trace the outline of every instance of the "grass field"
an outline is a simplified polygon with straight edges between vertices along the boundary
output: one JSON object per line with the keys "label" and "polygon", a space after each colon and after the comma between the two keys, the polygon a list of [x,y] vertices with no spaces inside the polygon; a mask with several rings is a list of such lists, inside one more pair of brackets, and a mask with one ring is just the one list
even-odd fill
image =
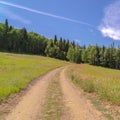
{"label": "grass field", "polygon": [[84,91],[89,92],[95,92],[99,97],[101,99],[107,100],[115,104],[116,104],[120,105],[120,70],[109,69],[107,68],[93,66],[85,64],[80,64],[82,65],[77,65],[70,67],[68,71],[68,75],[76,85],[77,85],[84,89]]}
{"label": "grass field", "polygon": [[51,58],[38,56],[26,55],[15,54],[5,53],[0,53],[0,100],[6,99],[9,95],[19,92],[22,89],[26,88],[29,83],[36,78],[42,75],[43,75],[48,72],[48,71],[58,67],[63,66],[69,63],[63,61],[57,60]]}

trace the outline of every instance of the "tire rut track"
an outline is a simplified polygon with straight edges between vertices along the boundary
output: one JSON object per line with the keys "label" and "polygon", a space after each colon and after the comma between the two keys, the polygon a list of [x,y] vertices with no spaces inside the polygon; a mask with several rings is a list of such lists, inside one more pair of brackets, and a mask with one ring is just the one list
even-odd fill
{"label": "tire rut track", "polygon": [[[21,99],[21,101],[17,104],[15,108],[11,110],[11,111],[6,117],[6,119],[0,119],[3,120],[43,120],[45,116],[40,114],[44,113],[43,112],[46,102],[48,98],[46,97],[47,93],[47,89],[48,91],[50,86],[50,90],[51,88],[50,82],[56,86],[53,87],[59,87],[59,91],[63,92],[61,93],[63,94],[59,94],[55,97],[59,97],[63,98],[58,102],[63,102],[63,106],[62,107],[60,106],[61,113],[60,114],[59,119],[64,120],[105,120],[102,116],[102,114],[94,108],[90,102],[83,96],[81,95],[79,90],[73,85],[71,81],[66,78],[65,73],[67,67],[61,67],[63,68],[59,68],[50,72],[38,80],[31,88]],[[54,90],[52,90],[51,96],[54,95],[52,96],[56,95],[54,92]],[[57,78],[57,85],[55,85],[56,80]],[[51,120],[50,118],[47,120]],[[53,109],[55,108],[50,107]],[[53,82],[53,83],[51,82],[52,80]],[[39,117],[42,116],[42,118]]]}
{"label": "tire rut track", "polygon": [[44,104],[45,98],[45,94],[49,84],[49,82],[55,74],[57,72],[57,68],[56,70],[54,70],[50,72],[38,80],[36,84],[31,87],[31,88],[21,100],[16,107],[12,110],[11,111],[8,115],[9,116],[6,116],[5,120],[36,120],[38,116],[39,113],[41,113],[42,105]]}
{"label": "tire rut track", "polygon": [[[64,96],[65,101],[65,105],[69,110],[69,114],[70,115],[66,114],[67,116],[65,117],[69,118],[67,117],[71,116],[70,120],[105,120],[102,116],[100,112],[95,109],[84,97],[80,95],[80,91],[78,91],[76,87],[65,77],[65,70],[67,69],[63,69],[61,72],[60,77],[60,81],[62,89]],[[65,120],[69,120],[70,119],[65,119]]]}

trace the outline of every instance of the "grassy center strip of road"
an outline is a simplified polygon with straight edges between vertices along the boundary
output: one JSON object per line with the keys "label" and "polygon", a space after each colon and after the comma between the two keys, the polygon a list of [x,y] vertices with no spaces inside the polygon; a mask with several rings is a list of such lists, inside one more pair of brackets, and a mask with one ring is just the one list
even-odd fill
{"label": "grassy center strip of road", "polygon": [[62,94],[61,87],[59,81],[60,78],[58,77],[60,76],[59,73],[61,71],[58,71],[50,82],[46,93],[46,101],[44,105],[43,112],[41,116],[41,119],[44,120],[60,120],[62,115],[63,103]]}

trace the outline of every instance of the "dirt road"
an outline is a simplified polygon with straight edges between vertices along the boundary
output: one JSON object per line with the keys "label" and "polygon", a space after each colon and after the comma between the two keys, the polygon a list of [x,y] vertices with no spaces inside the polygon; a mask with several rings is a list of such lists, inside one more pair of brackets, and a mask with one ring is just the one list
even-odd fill
{"label": "dirt road", "polygon": [[53,70],[37,81],[37,83],[33,86],[31,88],[27,93],[24,97],[23,95],[23,97],[16,107],[9,113],[5,120],[38,120],[38,115],[41,111],[42,106],[44,103],[45,95],[47,88],[49,84],[49,82],[55,74],[56,74],[57,70]]}
{"label": "dirt road", "polygon": [[[62,95],[64,103],[64,110],[69,110],[67,111],[63,111],[63,115],[61,115],[61,119],[64,120],[104,120],[102,117],[101,113],[96,110],[95,109],[89,101],[81,95],[79,90],[65,77],[65,69],[67,68],[59,68],[57,69],[52,71],[47,74],[38,80],[22,98],[20,101],[11,111],[6,117],[4,120],[39,120],[39,117],[38,117],[41,112],[41,111],[44,106],[46,92],[49,85],[49,83],[56,74],[60,75],[59,76],[58,79],[60,84],[61,90],[63,94]],[[64,113],[66,112],[67,114]],[[42,120],[41,118],[40,120]]]}
{"label": "dirt road", "polygon": [[65,70],[64,68],[61,72],[60,77],[60,81],[62,90],[64,95],[65,105],[65,106],[69,108],[69,116],[71,116],[71,120],[104,120],[104,118],[103,118],[101,113],[99,111],[95,110],[95,109],[92,105],[89,100],[85,99],[80,92],[80,90],[79,90],[72,84],[70,80],[68,80],[65,76]]}

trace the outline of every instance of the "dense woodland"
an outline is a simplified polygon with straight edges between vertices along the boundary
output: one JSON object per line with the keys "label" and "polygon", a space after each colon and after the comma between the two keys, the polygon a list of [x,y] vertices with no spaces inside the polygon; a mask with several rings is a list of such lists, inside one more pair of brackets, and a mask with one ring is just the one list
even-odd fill
{"label": "dense woodland", "polygon": [[96,45],[97,46],[93,46],[89,45],[88,47],[82,47],[79,45],[75,44],[75,41],[71,42],[62,38],[62,36],[59,40],[56,35],[55,35],[54,39],[49,39],[36,33],[32,32],[27,32],[26,28],[18,29],[13,28],[15,27],[10,26],[7,19],[6,19],[4,24],[2,23],[0,23],[0,51],[18,53],[33,54],[46,56],[69,61],[77,63],[88,63],[94,65],[107,67],[111,68],[120,69],[120,48],[115,48],[113,43],[109,48],[104,46],[100,47]]}

